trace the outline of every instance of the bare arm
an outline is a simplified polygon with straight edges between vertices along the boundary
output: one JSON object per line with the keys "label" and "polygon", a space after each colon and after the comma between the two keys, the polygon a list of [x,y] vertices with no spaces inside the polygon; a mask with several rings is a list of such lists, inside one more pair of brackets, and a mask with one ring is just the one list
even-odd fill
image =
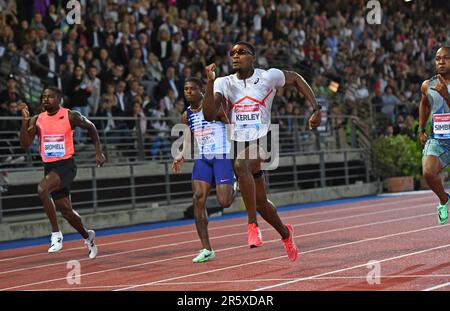
{"label": "bare arm", "polygon": [[29,114],[28,108],[26,105],[21,107],[20,108],[22,116],[22,124],[20,132],[20,144],[23,149],[26,150],[30,147],[36,134],[37,134],[36,123],[38,115],[34,116],[30,119]]}
{"label": "bare arm", "polygon": [[223,106],[221,105],[218,112],[217,118],[216,120],[223,122],[225,124],[230,124],[230,121],[226,112],[225,111]]}
{"label": "bare arm", "polygon": [[80,114],[79,112],[75,111],[69,111],[69,118],[72,129],[78,127],[87,130],[90,137],[95,147],[96,151],[96,162],[99,167],[103,165],[106,159],[102,152],[100,141],[95,125],[85,117]]}
{"label": "bare arm", "polygon": [[317,127],[320,123],[321,117],[321,113],[316,99],[314,93],[308,83],[304,80],[302,76],[295,72],[291,71],[283,71],[285,76],[285,85],[287,86],[291,85],[296,87],[296,88],[312,105],[314,112],[311,116],[309,120],[309,125],[311,129]]}
{"label": "bare arm", "polygon": [[421,100],[419,106],[419,139],[422,144],[426,144],[425,143],[427,139],[427,136],[425,132],[426,123],[429,117],[430,113],[430,106],[428,102],[426,94],[428,85],[428,80],[427,80],[423,82],[421,89]]}
{"label": "bare arm", "polygon": [[302,76],[295,72],[291,71],[282,71],[284,72],[286,81],[285,84],[287,86],[291,85],[296,87],[297,90],[311,103],[314,110],[318,109],[318,104],[314,94],[311,88],[307,82],[306,82]]}
{"label": "bare arm", "polygon": [[207,82],[204,99],[203,113],[206,120],[210,121],[219,120],[219,111],[222,106],[223,98],[222,94],[218,93],[214,93],[215,69],[216,67],[214,63],[206,67],[206,74],[208,79]]}

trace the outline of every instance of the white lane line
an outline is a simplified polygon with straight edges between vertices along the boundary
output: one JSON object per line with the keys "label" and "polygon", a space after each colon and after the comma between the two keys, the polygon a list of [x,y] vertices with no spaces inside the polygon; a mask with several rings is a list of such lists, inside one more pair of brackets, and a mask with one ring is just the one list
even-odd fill
{"label": "white lane line", "polygon": [[450,286],[450,282],[449,282],[442,284],[438,285],[428,288],[421,290],[424,291],[431,291],[442,288],[449,286]]}
{"label": "white lane line", "polygon": [[[146,286],[180,279],[190,277],[212,273],[231,269],[238,268],[259,263],[271,261],[287,257],[288,256],[284,255],[256,261],[215,269],[174,277],[151,282],[145,283],[140,285],[134,286],[118,289],[116,291],[128,290]],[[371,238],[356,241],[329,246],[311,250],[303,252],[299,252],[299,255],[330,249],[343,247],[351,245],[393,237],[398,236],[429,230],[438,229],[444,228],[450,225],[440,225],[413,230]],[[318,275],[305,278],[300,278],[293,281],[282,283],[280,284],[288,284],[296,282],[299,280],[307,279],[322,276],[348,270],[351,268],[347,268],[345,269],[337,270],[332,272],[323,273]],[[361,266],[365,267],[368,263],[363,263],[365,264],[352,267],[352,269]],[[432,249],[442,248],[445,246],[441,246]],[[281,285],[277,285],[272,287],[283,286]],[[445,247],[450,246],[448,243]],[[401,258],[401,255],[396,257]]]}
{"label": "white lane line", "polygon": [[[224,280],[193,281],[179,282],[170,282],[154,284],[154,286],[166,286],[171,285],[175,286],[196,285],[204,285],[208,284],[212,285],[217,284],[251,283],[295,280],[295,278],[271,278],[259,279],[246,279]],[[122,285],[115,285],[93,286],[79,286],[71,285],[70,287],[52,288],[45,288],[29,290],[24,291],[53,291],[76,290],[102,289],[106,290],[111,288],[124,287],[136,286],[136,284],[124,284]],[[450,274],[438,274],[424,275],[420,274],[418,275],[398,275],[380,276],[381,279],[395,279],[399,278],[402,279],[413,278],[415,279],[420,278],[424,279],[431,278],[445,278],[450,277]],[[311,280],[314,280],[352,280],[366,280],[368,276],[354,276],[344,277],[332,276],[318,277]]]}
{"label": "white lane line", "polygon": [[[360,214],[335,218],[329,218],[324,220],[295,224],[293,227],[317,224],[318,223],[333,222],[355,218],[363,216],[375,215],[394,212],[407,209],[410,210],[416,208],[421,208],[427,205],[417,205],[419,206],[384,210],[380,211]],[[192,243],[198,243],[198,238],[172,243],[159,244],[154,246],[130,250],[104,255],[97,256],[97,259],[104,258],[138,252],[156,249],[180,246],[180,245]],[[66,265],[67,260],[53,263],[8,270],[0,272],[0,275],[17,272],[50,267],[60,265]],[[214,240],[236,236],[241,236],[245,233],[234,233],[215,237],[210,237],[210,240]],[[358,228],[360,225],[355,226],[347,227],[329,230],[324,232],[334,232],[344,230],[348,230],[348,228]],[[435,213],[430,213],[424,214],[402,218],[402,220],[410,219],[418,217],[433,215]],[[90,261],[90,258],[81,258],[77,261]],[[262,232],[272,230],[272,228],[267,228],[265,229],[261,229]],[[380,224],[385,223],[385,221],[372,223],[375,224]],[[308,234],[304,235],[301,235],[302,237],[309,236]],[[364,224],[361,226],[372,225],[370,224]]]}
{"label": "white lane line", "polygon": [[[298,278],[294,280],[268,286],[255,289],[252,291],[261,291],[271,289],[288,285],[304,281],[311,280],[316,278],[325,276],[351,270],[358,268],[367,267],[367,263],[357,265],[337,270],[335,270],[319,274],[307,277]],[[443,245],[418,251],[397,256],[387,258],[376,261],[379,263],[381,263],[416,255],[421,254],[428,252],[445,248],[450,247],[450,244]],[[442,228],[443,226],[437,226]]]}
{"label": "white lane line", "polygon": [[[336,210],[328,211],[323,211],[308,213],[301,213],[306,210],[299,210],[300,214],[291,216],[283,217],[283,213],[295,212],[293,211],[281,211],[280,215],[283,220],[290,219],[301,218],[320,215],[332,215],[336,213],[340,213],[358,209],[358,210],[367,208],[388,206],[415,202],[425,200],[422,196],[421,198],[415,198],[407,200],[403,200],[400,202],[396,201],[392,202],[377,203],[369,204],[361,206],[345,208],[336,208]],[[138,242],[136,241],[151,240],[161,238],[176,236],[187,234],[196,233],[196,230],[186,230],[181,232],[162,234],[146,237],[129,239],[105,243],[97,244],[100,247],[120,244]],[[44,256],[49,255],[44,251],[38,253],[26,255],[11,257],[0,259],[0,262],[10,261],[14,261],[18,259],[30,258],[40,256]],[[208,228],[209,232],[229,228],[240,227],[244,224],[231,224],[233,225],[213,226]],[[86,247],[75,247],[73,248],[67,248],[59,252],[64,253],[76,250],[81,250]],[[131,232],[129,233],[124,233],[124,235],[133,234],[138,232]],[[420,206],[427,206],[430,204],[424,204]],[[348,203],[343,203],[342,205],[350,204]],[[39,246],[30,246],[34,248]],[[330,206],[322,206],[325,207],[332,207]],[[243,215],[242,219],[246,218]],[[151,232],[153,230],[146,230]],[[228,220],[222,220],[227,222]],[[187,226],[186,224],[181,226]],[[1,253],[6,251],[0,251]]]}
{"label": "white lane line", "polygon": [[[87,276],[92,275],[125,269],[139,267],[148,265],[158,263],[185,258],[191,257],[197,255],[195,254],[186,255],[174,257],[147,262],[131,265],[125,266],[121,266],[109,269],[96,271],[88,273],[82,274],[79,276]],[[24,284],[6,288],[1,288],[0,291],[7,290],[42,284],[53,282],[55,281],[66,280],[64,276],[63,278],[59,278],[37,282]],[[365,242],[366,240],[361,240],[352,242],[325,247],[311,250],[299,253],[302,254],[329,249],[342,246],[345,246],[357,243]],[[447,224],[443,226],[436,226],[418,229],[413,231],[407,232],[401,232],[390,236],[400,235],[407,234],[411,232],[415,232],[438,228],[442,228],[448,226]],[[359,225],[356,227],[369,226],[382,223],[388,223],[397,221],[405,219],[393,219],[377,223],[371,223],[364,225]],[[216,252],[226,251],[241,248],[247,248],[249,245],[239,245],[241,246],[236,246],[219,250]],[[256,262],[270,261],[274,259],[285,258],[286,255],[276,257]],[[328,230],[320,233],[316,232],[308,235],[318,235],[324,233],[328,233],[332,230]],[[279,242],[279,238],[266,242],[266,244],[275,242]],[[342,227],[338,229],[333,229],[333,231],[340,231],[344,229]],[[413,217],[408,217],[409,219],[421,217],[419,216],[411,216]],[[386,237],[384,236],[374,239],[381,239]],[[373,239],[368,239],[368,241]]]}

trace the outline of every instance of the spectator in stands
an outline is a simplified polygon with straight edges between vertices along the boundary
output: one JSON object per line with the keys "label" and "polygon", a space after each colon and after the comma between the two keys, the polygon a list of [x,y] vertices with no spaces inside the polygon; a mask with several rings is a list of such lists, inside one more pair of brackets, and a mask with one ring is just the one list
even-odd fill
{"label": "spectator in stands", "polygon": [[60,65],[62,60],[61,57],[57,56],[56,50],[56,46],[55,41],[51,40],[47,44],[47,52],[39,57],[40,64],[44,66],[46,70],[42,70],[40,76],[44,78],[51,79],[54,84],[58,81],[56,80],[57,76],[56,74]]}
{"label": "spectator in stands", "polygon": [[381,113],[382,111],[383,104],[383,100],[381,95],[381,91],[379,90],[375,90],[375,96],[372,97],[371,102],[375,113]]}
{"label": "spectator in stands", "polygon": [[141,135],[141,139],[143,140],[145,139],[145,135],[147,131],[147,118],[144,113],[142,107],[142,103],[138,102],[140,101],[134,101],[133,106],[132,115],[135,119],[131,128],[136,134],[136,135],[140,134]]}
{"label": "spectator in stands", "polygon": [[161,62],[163,62],[171,56],[172,52],[172,43],[170,40],[170,35],[167,29],[163,28],[161,28],[158,32],[156,43],[152,45],[154,49],[155,54]]}
{"label": "spectator in stands", "polygon": [[174,108],[175,103],[177,99],[175,95],[175,92],[171,89],[170,88],[167,92],[167,95],[160,101],[160,105],[164,107],[164,109],[168,111],[168,112],[173,110]]}
{"label": "spectator in stands", "polygon": [[397,135],[401,133],[404,129],[405,125],[405,120],[402,114],[397,114],[396,119],[396,121],[393,127],[393,135]]}
{"label": "spectator in stands", "polygon": [[101,130],[106,133],[115,128],[115,124],[113,112],[114,110],[113,108],[118,104],[114,102],[115,97],[108,96],[106,93],[101,99],[98,111],[97,112],[96,116],[100,117],[104,117],[108,119],[104,120],[100,120],[96,122],[96,125],[99,130]]}
{"label": "spectator in stands", "polygon": [[125,80],[122,79],[117,82],[116,87],[115,96],[117,99],[117,108],[121,115],[124,115],[130,111],[131,111],[132,105],[132,99],[129,95],[125,93],[126,89],[126,84]]}
{"label": "spectator in stands", "polygon": [[174,109],[170,110],[169,113],[168,117],[170,118],[170,122],[171,126],[172,126],[179,123],[179,119],[180,120],[182,115],[185,110],[185,105],[183,100],[179,100],[175,102]]}
{"label": "spectator in stands", "polygon": [[127,121],[117,120],[116,117],[121,117],[128,116],[117,109],[117,105],[113,98],[110,96],[105,95],[101,100],[100,107],[97,113],[97,116],[102,117],[106,117],[106,119],[99,122],[101,128],[108,138],[108,142],[117,146],[118,149],[127,149],[129,145],[132,141],[132,132]]}
{"label": "spectator in stands", "polygon": [[401,129],[400,134],[409,136],[410,137],[415,140],[417,139],[418,129],[418,123],[414,118],[412,115],[408,115],[405,119],[404,123],[404,127]]}
{"label": "spectator in stands", "polygon": [[146,71],[148,79],[148,80],[153,81],[153,80],[158,82],[162,80],[163,69],[161,64],[156,55],[152,53],[149,53],[148,60],[148,62],[146,66]]}
{"label": "spectator in stands", "polygon": [[[148,113],[149,102],[154,110],[171,88],[179,100],[184,75],[202,77],[205,64],[215,62],[218,66],[217,76],[229,75],[231,68],[230,60],[226,53],[230,43],[241,37],[253,41],[259,53],[259,65],[272,66],[283,56],[283,65],[301,68],[302,74],[308,80],[321,72],[323,76],[322,90],[327,90],[328,80],[337,81],[340,86],[336,93],[324,92],[323,97],[333,97],[340,102],[341,110],[348,112],[366,98],[376,106],[376,110],[390,113],[393,106],[399,107],[404,115],[417,113],[419,85],[432,70],[430,63],[438,41],[450,43],[450,24],[446,22],[445,14],[436,14],[430,9],[434,1],[428,0],[415,3],[391,2],[383,3],[383,23],[376,27],[367,27],[364,14],[365,5],[349,0],[337,0],[329,5],[307,1],[273,1],[266,7],[264,1],[255,1],[253,6],[244,2],[234,2],[198,0],[194,1],[178,1],[174,4],[158,1],[125,1],[119,2],[102,0],[94,3],[90,0],[88,10],[82,0],[82,25],[68,25],[64,14],[58,11],[54,1],[43,11],[33,11],[33,6],[14,8],[15,1],[10,1],[10,7],[0,24],[0,39],[10,43],[0,61],[14,69],[21,68],[28,73],[55,80],[50,73],[33,69],[34,54],[41,53],[39,61],[50,69],[54,61],[64,87],[68,84],[74,61],[88,68],[95,63],[101,82],[137,79],[145,88],[145,92],[152,100],[147,102],[143,112]],[[307,106],[300,98],[280,100],[274,99],[274,109],[293,100],[303,112]],[[90,47],[82,58],[77,61],[75,52],[79,46],[83,48]],[[47,59],[46,50],[53,50],[53,40],[55,47],[55,61]],[[14,48],[29,55],[30,58],[19,57]],[[100,95],[106,94],[106,83],[102,83]],[[133,57],[136,48],[140,50],[141,55]],[[360,109],[357,115],[364,115],[364,110]],[[388,88],[395,90],[390,97]],[[380,97],[385,99],[380,106]],[[352,10],[341,10],[351,6]],[[132,112],[131,101],[128,108]]]}
{"label": "spectator in stands", "polygon": [[100,48],[104,45],[104,41],[105,39],[101,23],[101,16],[98,14],[94,14],[89,28],[88,26],[88,28],[86,34],[88,42],[88,46],[89,46],[96,52],[98,52]]}
{"label": "spectator in stands", "polygon": [[117,44],[116,49],[117,59],[118,63],[124,66],[127,66],[132,57],[128,39],[128,35],[123,34],[120,38],[120,43]]}
{"label": "spectator in stands", "polygon": [[11,101],[7,103],[7,109],[0,108],[0,116],[10,118],[7,120],[2,120],[0,123],[0,162],[6,162],[10,163],[19,160],[24,160],[24,156],[19,159],[14,157],[21,153],[20,145],[19,140],[19,135],[21,124],[20,119],[13,119],[20,116],[18,108],[19,104],[27,106],[22,102]]}
{"label": "spectator in stands", "polygon": [[90,114],[91,115],[96,116],[99,105],[101,92],[101,82],[99,78],[97,78],[97,69],[98,68],[93,65],[91,65],[88,70],[87,80],[87,84],[90,85],[90,86],[92,90],[91,94],[88,98],[88,99]]}
{"label": "spectator in stands", "polygon": [[[90,113],[90,108],[89,104],[88,99],[91,95],[93,90],[91,85],[89,84],[84,75],[84,68],[79,65],[75,65],[72,77],[67,87],[67,100],[72,110],[77,111],[83,116],[88,117]],[[81,127],[74,130],[74,142],[77,144],[83,143],[85,140],[84,136],[81,131]]]}
{"label": "spectator in stands", "polygon": [[46,28],[44,24],[43,23],[43,16],[40,12],[36,12],[32,21],[31,20],[30,28],[38,31],[38,30],[42,29],[46,30]]}
{"label": "spectator in stands", "polygon": [[57,28],[56,27],[53,31],[52,35],[56,46],[56,52],[59,57],[63,58],[64,54],[64,53],[63,33],[61,29]]}
{"label": "spectator in stands", "polygon": [[12,27],[5,22],[7,21],[4,21],[3,15],[0,14],[0,44],[3,45],[3,46],[8,44],[9,43],[14,43],[14,33]]}
{"label": "spectator in stands", "polygon": [[366,79],[362,78],[361,77],[356,93],[356,98],[359,100],[363,100],[369,97],[369,92]]}
{"label": "spectator in stands", "polygon": [[161,79],[163,80],[158,84],[156,93],[155,94],[155,98],[158,100],[164,98],[168,93],[168,89],[172,90],[176,99],[178,99],[180,95],[181,94],[182,94],[180,85],[179,84],[179,80],[176,78],[175,69],[173,66],[169,66],[166,70],[165,74],[165,78]]}
{"label": "spectator in stands", "polygon": [[56,8],[54,4],[50,4],[50,5],[47,10],[47,15],[46,13],[43,19],[43,23],[48,33],[52,33],[55,28],[56,28],[58,23],[59,23],[59,16],[56,12]]}
{"label": "spectator in stands", "polygon": [[167,112],[164,106],[160,104],[157,110],[153,109],[151,111],[150,118],[152,118],[150,125],[150,129],[152,134],[152,143],[150,151],[150,155],[152,159],[156,159],[159,156],[166,156],[170,154],[170,141],[168,140],[170,128],[166,119],[167,117]]}
{"label": "spectator in stands", "polygon": [[125,79],[125,70],[124,66],[120,65],[114,65],[106,72],[104,76],[105,80],[109,83],[109,82],[117,84],[119,81]]}
{"label": "spectator in stands", "polygon": [[8,105],[6,105],[10,102],[16,102],[22,100],[23,100],[17,89],[17,84],[16,77],[12,74],[10,74],[7,79],[7,83],[6,87],[8,87],[0,93],[0,107],[4,109],[4,110],[8,110]]}
{"label": "spectator in stands", "polygon": [[400,102],[398,98],[394,93],[393,95],[393,91],[391,87],[386,87],[386,92],[382,97],[383,104],[382,111],[386,116],[392,120],[394,120],[393,119],[395,115],[396,109]]}

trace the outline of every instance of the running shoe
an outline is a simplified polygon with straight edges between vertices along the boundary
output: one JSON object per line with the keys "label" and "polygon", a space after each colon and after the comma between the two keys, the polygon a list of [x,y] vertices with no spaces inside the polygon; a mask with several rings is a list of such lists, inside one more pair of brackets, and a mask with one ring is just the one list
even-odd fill
{"label": "running shoe", "polygon": [[289,237],[285,239],[282,239],[283,244],[288,256],[289,260],[294,261],[297,259],[298,253],[298,249],[293,240],[294,231],[292,225],[288,224],[284,225],[286,226],[289,232]]}
{"label": "running shoe", "polygon": [[202,249],[199,253],[192,261],[195,263],[199,263],[211,260],[215,258],[215,253],[213,250]]}
{"label": "running shoe", "polygon": [[261,231],[260,230],[256,223],[250,223],[252,224],[248,224],[248,243],[251,249],[252,248],[262,246],[263,243]]}
{"label": "running shoe", "polygon": [[450,200],[450,195],[449,198],[445,204],[443,205],[439,204],[437,207],[438,211],[438,223],[442,225],[446,223],[448,219],[448,207]]}
{"label": "running shoe", "polygon": [[85,240],[85,244],[87,247],[89,252],[88,253],[89,258],[92,259],[96,258],[98,250],[97,247],[94,242],[95,236],[95,231],[93,230],[88,230],[89,237],[86,239]]}
{"label": "running shoe", "polygon": [[51,239],[51,245],[49,249],[48,250],[49,253],[53,253],[57,252],[61,250],[63,246],[63,235],[60,231],[58,232],[52,232]]}

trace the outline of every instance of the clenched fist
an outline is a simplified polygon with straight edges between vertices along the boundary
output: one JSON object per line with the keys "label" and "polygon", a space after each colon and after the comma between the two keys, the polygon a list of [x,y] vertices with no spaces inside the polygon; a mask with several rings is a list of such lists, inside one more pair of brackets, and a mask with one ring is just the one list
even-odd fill
{"label": "clenched fist", "polygon": [[215,73],[216,67],[217,66],[213,63],[206,67],[206,75],[209,81],[214,81],[216,77]]}
{"label": "clenched fist", "polygon": [[450,101],[450,95],[448,91],[447,84],[447,83],[441,74],[439,74],[438,77],[438,83],[436,86],[436,87],[430,89],[434,90],[440,94],[446,101]]}

